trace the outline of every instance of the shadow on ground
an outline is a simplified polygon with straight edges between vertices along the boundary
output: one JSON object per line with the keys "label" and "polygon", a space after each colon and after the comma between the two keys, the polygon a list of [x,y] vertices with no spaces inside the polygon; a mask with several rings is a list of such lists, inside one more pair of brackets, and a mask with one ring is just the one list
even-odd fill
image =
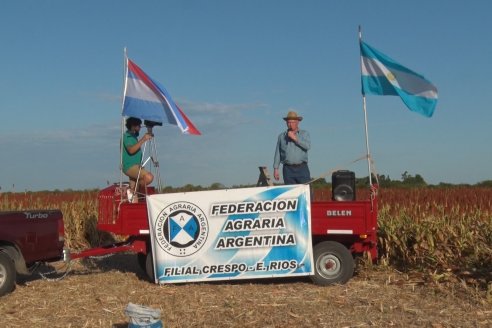
{"label": "shadow on ground", "polygon": [[149,281],[149,279],[144,271],[140,266],[137,259],[137,255],[132,253],[119,253],[108,256],[100,257],[91,257],[78,260],[74,260],[68,265],[62,261],[51,263],[43,263],[31,268],[32,274],[28,275],[19,275],[16,282],[20,285],[24,285],[29,282],[35,281],[40,279],[57,280],[62,279],[66,275],[75,275],[79,276],[97,274],[103,273],[114,270],[126,273],[133,273],[141,280]]}

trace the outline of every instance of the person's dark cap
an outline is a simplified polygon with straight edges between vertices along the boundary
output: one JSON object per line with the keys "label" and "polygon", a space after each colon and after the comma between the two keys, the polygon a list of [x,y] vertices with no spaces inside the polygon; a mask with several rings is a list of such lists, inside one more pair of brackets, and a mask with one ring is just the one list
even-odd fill
{"label": "person's dark cap", "polygon": [[128,117],[126,120],[126,127],[128,130],[131,129],[132,126],[140,126],[142,124],[142,120],[138,118],[132,117]]}

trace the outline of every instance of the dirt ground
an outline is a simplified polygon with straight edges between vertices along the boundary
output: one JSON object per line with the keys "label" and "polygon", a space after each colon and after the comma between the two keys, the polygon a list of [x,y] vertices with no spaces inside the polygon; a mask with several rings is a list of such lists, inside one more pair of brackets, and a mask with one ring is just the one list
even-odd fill
{"label": "dirt ground", "polygon": [[75,263],[70,274],[60,281],[50,281],[42,279],[37,275],[23,280],[12,294],[0,298],[0,327],[126,327],[129,322],[123,311],[129,302],[143,305],[161,310],[161,317],[164,327],[434,327],[492,327],[492,303],[485,291],[476,291],[459,283],[437,284],[427,281],[422,274],[404,274],[385,267],[359,268],[354,278],[345,285],[322,287],[312,284],[309,279],[266,280],[166,285],[156,285],[149,282],[139,266],[135,255],[119,254],[108,258],[93,260],[89,263]]}

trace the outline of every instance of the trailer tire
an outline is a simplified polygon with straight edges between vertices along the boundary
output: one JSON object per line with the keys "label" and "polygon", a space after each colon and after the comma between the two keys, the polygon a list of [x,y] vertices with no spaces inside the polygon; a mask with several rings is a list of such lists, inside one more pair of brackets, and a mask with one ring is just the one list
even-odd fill
{"label": "trailer tire", "polygon": [[154,272],[153,259],[152,252],[149,251],[146,255],[145,270],[147,274],[147,275],[151,282],[155,282]]}
{"label": "trailer tire", "polygon": [[319,285],[344,284],[353,276],[354,268],[354,260],[349,250],[343,245],[337,242],[331,241],[325,241],[315,245],[313,252],[314,260],[314,275],[310,277],[314,283]]}
{"label": "trailer tire", "polygon": [[147,257],[145,253],[137,253],[137,260],[139,265],[142,270],[146,273],[147,269],[146,270],[146,265]]}
{"label": "trailer tire", "polygon": [[4,252],[0,251],[0,296],[2,296],[13,291],[15,289],[16,275],[16,271],[15,267],[14,262],[8,254]]}

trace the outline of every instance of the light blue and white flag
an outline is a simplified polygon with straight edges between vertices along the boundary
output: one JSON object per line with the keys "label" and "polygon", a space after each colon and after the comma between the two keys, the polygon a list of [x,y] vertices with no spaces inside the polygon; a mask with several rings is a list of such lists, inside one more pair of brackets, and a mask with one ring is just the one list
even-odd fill
{"label": "light blue and white flag", "polygon": [[437,88],[430,82],[421,75],[401,65],[389,57],[361,41],[360,43],[361,59],[361,70],[362,94],[389,95],[398,95],[410,110],[421,114],[427,117],[431,117],[436,106],[438,97]]}

